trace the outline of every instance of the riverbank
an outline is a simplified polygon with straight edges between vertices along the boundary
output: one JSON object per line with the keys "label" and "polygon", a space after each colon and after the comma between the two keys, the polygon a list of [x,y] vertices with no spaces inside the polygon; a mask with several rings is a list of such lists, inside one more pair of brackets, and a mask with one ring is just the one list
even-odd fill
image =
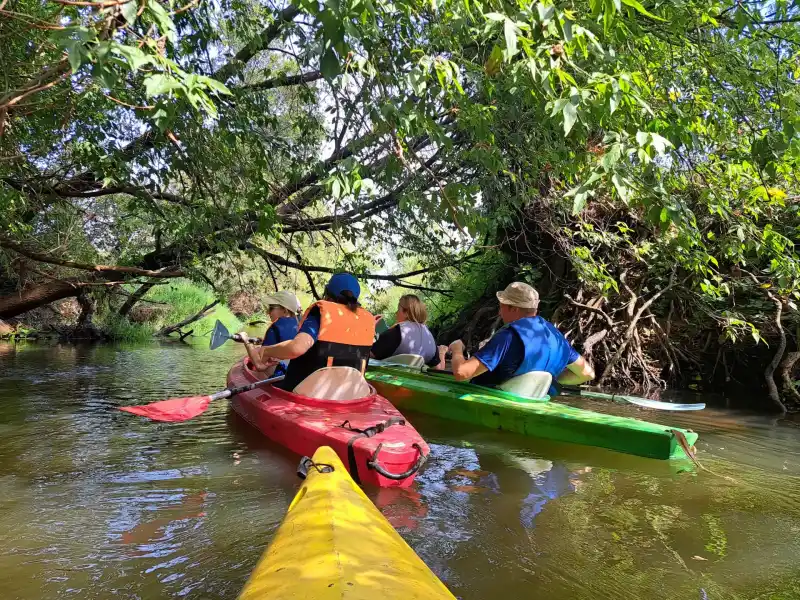
{"label": "riverbank", "polygon": [[231,330],[235,330],[251,320],[264,320],[259,316],[260,304],[257,299],[245,304],[237,297],[239,307],[253,310],[252,314],[240,313],[242,319],[236,316],[226,302],[220,301],[211,306],[217,299],[212,289],[183,279],[178,279],[154,286],[134,304],[124,316],[119,315],[121,308],[135,291],[134,286],[123,286],[116,294],[102,294],[89,300],[91,314],[86,322],[81,322],[85,309],[76,299],[68,299],[45,306],[0,324],[0,339],[13,340],[33,338],[100,339],[115,341],[144,341],[151,338],[164,328],[200,313],[204,307],[210,307],[202,317],[182,328],[174,335],[205,335],[212,329],[216,320],[220,320]]}

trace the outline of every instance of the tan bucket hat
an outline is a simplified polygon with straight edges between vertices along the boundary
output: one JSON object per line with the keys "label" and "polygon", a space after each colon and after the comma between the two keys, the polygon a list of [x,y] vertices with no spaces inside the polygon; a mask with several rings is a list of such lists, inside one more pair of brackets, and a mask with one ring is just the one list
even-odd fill
{"label": "tan bucket hat", "polygon": [[289,310],[294,313],[300,312],[300,303],[295,294],[287,291],[277,291],[267,296],[265,299],[266,305],[279,305]]}
{"label": "tan bucket hat", "polygon": [[539,293],[531,286],[521,282],[512,282],[502,291],[498,291],[496,295],[499,301],[504,304],[533,310],[538,309],[539,301]]}

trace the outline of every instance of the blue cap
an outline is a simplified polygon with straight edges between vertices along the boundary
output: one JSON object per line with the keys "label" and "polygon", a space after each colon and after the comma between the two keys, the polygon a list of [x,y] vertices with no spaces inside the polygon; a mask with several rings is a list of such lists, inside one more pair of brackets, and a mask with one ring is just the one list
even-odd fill
{"label": "blue cap", "polygon": [[355,276],[349,273],[339,273],[332,276],[326,286],[326,290],[333,296],[340,296],[344,290],[349,290],[355,298],[358,299],[360,292],[360,286]]}

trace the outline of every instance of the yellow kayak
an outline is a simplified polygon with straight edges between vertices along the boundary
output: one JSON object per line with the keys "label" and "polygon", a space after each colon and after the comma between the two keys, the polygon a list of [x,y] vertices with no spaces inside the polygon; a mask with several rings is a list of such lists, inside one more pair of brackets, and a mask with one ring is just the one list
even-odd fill
{"label": "yellow kayak", "polygon": [[338,599],[357,600],[455,600],[453,595],[407,544],[354,482],[334,451],[325,445],[316,451],[308,467],[308,475],[294,499],[274,539],[260,560],[240,595],[240,600],[280,600],[297,599],[320,600]]}

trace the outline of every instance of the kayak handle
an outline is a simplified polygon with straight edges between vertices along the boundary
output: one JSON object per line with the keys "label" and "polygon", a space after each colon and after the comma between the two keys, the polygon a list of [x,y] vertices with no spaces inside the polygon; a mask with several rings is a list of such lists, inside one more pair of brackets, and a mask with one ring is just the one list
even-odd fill
{"label": "kayak handle", "polygon": [[334,468],[332,465],[325,463],[315,463],[312,458],[304,455],[299,464],[297,470],[297,474],[299,478],[305,480],[307,477],[309,470],[312,468],[316,469],[318,473],[329,473],[334,472]]}
{"label": "kayak handle", "polygon": [[382,443],[377,446],[377,447],[372,457],[367,463],[368,467],[376,471],[381,475],[388,479],[397,481],[405,479],[415,474],[423,466],[427,459],[427,456],[423,454],[422,449],[418,444],[415,443],[411,445],[419,451],[419,457],[415,463],[410,469],[403,473],[397,474],[391,473],[385,470],[377,461],[378,455],[382,448]]}

